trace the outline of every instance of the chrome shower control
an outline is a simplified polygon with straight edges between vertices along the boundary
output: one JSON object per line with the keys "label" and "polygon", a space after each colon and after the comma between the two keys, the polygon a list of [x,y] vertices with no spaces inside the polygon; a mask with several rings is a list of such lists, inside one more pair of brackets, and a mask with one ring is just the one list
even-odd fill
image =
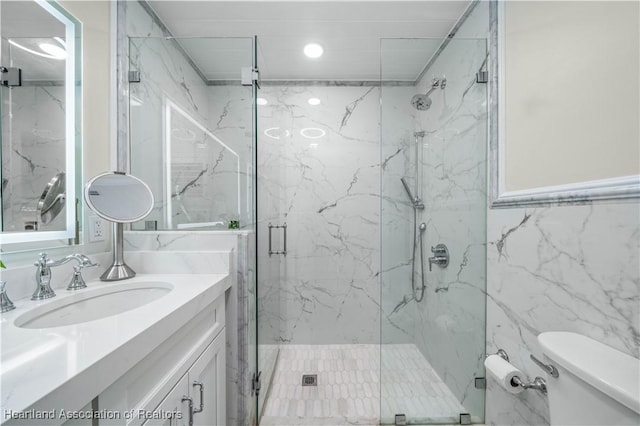
{"label": "chrome shower control", "polygon": [[432,265],[436,264],[443,268],[447,267],[449,263],[449,253],[445,244],[439,244],[434,247],[431,247],[431,250],[434,255],[428,259],[429,263],[429,271],[432,272]]}

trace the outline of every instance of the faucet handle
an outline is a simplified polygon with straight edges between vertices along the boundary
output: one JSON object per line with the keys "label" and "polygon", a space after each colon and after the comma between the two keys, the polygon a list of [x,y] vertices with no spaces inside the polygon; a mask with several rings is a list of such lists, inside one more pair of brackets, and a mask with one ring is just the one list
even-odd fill
{"label": "faucet handle", "polygon": [[48,256],[46,252],[43,252],[38,255],[40,256],[38,259],[34,264],[34,266],[39,266],[37,267],[45,268],[47,265],[49,261],[49,260]]}
{"label": "faucet handle", "polygon": [[6,286],[6,281],[0,281],[0,312],[4,313],[12,310],[15,309],[15,306],[6,293],[5,284]]}
{"label": "faucet handle", "polygon": [[81,274],[82,269],[88,267],[96,267],[100,265],[91,261],[87,256],[83,255],[76,255],[79,262],[78,265],[73,265],[74,272],[68,285],[66,290],[76,290],[88,287],[87,286],[85,281]]}

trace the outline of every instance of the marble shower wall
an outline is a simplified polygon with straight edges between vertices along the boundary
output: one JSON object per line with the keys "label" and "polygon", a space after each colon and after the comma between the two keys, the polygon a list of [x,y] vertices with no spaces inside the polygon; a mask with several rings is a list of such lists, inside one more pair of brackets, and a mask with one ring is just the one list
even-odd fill
{"label": "marble shower wall", "polygon": [[[409,183],[413,192],[416,172],[414,157],[414,133],[417,129],[416,110],[410,105],[410,100],[417,92],[415,86],[399,86],[384,84],[381,89],[381,172],[381,271],[380,275],[382,319],[381,338],[382,344],[413,343],[416,324],[417,312],[411,287],[413,224],[413,209],[405,192],[400,179],[404,177]],[[383,57],[383,75],[385,62]],[[388,48],[401,46],[397,44]]]}
{"label": "marble shower wall", "polygon": [[[456,37],[445,48],[416,85],[409,88],[383,88],[382,113],[383,198],[382,279],[383,309],[391,327],[383,323],[383,343],[409,342],[415,344],[444,382],[476,421],[482,421],[484,414],[484,392],[475,388],[474,377],[483,377],[485,306],[487,101],[487,86],[475,83],[475,74],[483,65],[487,55],[488,6],[480,2],[458,30]],[[402,175],[406,178],[412,191],[423,200],[426,209],[417,211],[417,225],[423,222],[427,225],[423,236],[425,279],[426,290],[423,301],[417,302],[411,288],[411,251],[413,239],[413,210],[400,182]],[[430,96],[433,102],[429,111],[418,111],[409,106],[412,95],[426,93],[435,77],[447,77],[446,89],[436,89]],[[435,265],[430,273],[427,258],[433,255],[429,248],[439,243],[447,244],[450,254],[450,264],[446,269]],[[383,50],[396,51],[420,43],[428,44],[429,40],[383,40]],[[415,283],[419,289],[421,283],[419,243],[416,243]],[[434,413],[417,410],[406,414],[412,418],[433,418]],[[457,420],[460,412],[450,412],[449,421]],[[392,97],[393,92],[404,91],[403,99]],[[414,136],[415,131],[425,131],[424,138]],[[383,382],[382,393],[387,392]]]}
{"label": "marble shower wall", "polygon": [[[480,3],[462,25],[454,38],[431,66],[418,85],[421,90],[430,86],[432,79],[446,77],[447,82],[445,90],[438,89],[431,94],[433,102],[430,110],[418,113],[418,120],[425,136],[421,143],[420,157],[422,189],[426,207],[421,216],[427,227],[424,235],[425,259],[425,283],[427,287],[424,300],[417,304],[415,343],[467,411],[480,421],[484,418],[484,390],[475,388],[475,377],[485,377],[484,367],[486,312],[486,260],[487,152],[487,84],[476,83],[476,73],[487,66],[488,3]],[[427,257],[432,256],[429,248],[443,242],[448,247],[450,258],[449,264],[445,269],[434,264],[432,272],[428,271]]]}
{"label": "marble shower wall", "polygon": [[[368,86],[294,86],[265,86],[258,94],[269,103],[259,108],[258,172],[260,177],[259,188],[259,222],[258,226],[260,287],[259,311],[261,344],[285,343],[306,344],[378,343],[379,339],[379,193],[379,88]],[[281,224],[287,222],[287,256],[268,256],[268,223]],[[282,247],[281,234],[274,230],[273,249]],[[307,100],[312,97],[320,99],[321,105],[311,106]]]}

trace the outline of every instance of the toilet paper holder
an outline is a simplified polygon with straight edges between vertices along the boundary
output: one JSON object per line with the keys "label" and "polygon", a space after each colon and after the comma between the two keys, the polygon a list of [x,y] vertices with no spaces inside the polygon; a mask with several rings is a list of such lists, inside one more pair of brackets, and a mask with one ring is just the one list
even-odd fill
{"label": "toilet paper holder", "polygon": [[[545,395],[547,395],[547,389],[546,380],[539,376],[535,377],[533,381],[527,383],[517,376],[510,379],[513,385],[521,387],[526,390],[529,389],[533,389],[539,391]],[[543,363],[532,354],[529,355],[532,361],[546,372],[553,377],[557,378],[559,375],[557,368],[552,365]],[[509,363],[510,362],[509,357],[506,351],[502,349],[497,349],[499,350],[495,353]]]}

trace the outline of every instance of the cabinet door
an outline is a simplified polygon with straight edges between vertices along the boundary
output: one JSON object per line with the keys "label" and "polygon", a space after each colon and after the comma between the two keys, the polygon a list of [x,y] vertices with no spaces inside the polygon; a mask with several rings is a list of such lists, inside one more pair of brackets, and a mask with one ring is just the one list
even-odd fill
{"label": "cabinet door", "polygon": [[188,374],[190,394],[193,399],[194,409],[194,425],[199,426],[226,425],[226,383],[225,328],[221,332],[207,348],[190,369]]}
{"label": "cabinet door", "polygon": [[142,414],[147,420],[143,422],[143,426],[189,426],[189,401],[183,401],[184,396],[188,395],[189,388],[187,375],[185,375],[172,389],[162,401],[156,409],[151,412],[139,412],[138,415]]}

